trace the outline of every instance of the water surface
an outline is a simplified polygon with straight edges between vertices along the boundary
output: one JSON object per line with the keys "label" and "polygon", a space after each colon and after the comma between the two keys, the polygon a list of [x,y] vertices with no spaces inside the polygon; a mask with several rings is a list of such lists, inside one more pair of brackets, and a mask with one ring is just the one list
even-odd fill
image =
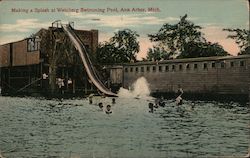
{"label": "water surface", "polygon": [[[170,100],[167,101],[166,107],[156,109],[155,113],[149,113],[148,105],[148,101],[143,99],[121,98],[117,98],[116,104],[112,105],[113,114],[108,115],[101,111],[95,103],[102,102],[106,105],[111,103],[111,98],[94,98],[94,103],[90,106],[87,99],[57,100],[49,100],[37,98],[0,97],[0,149],[3,155],[8,158],[38,158],[42,157],[59,158],[100,157],[184,157],[237,156],[241,156],[246,155],[249,145],[250,122],[249,107],[235,103],[201,102],[184,101],[183,107],[176,107],[174,103]],[[191,104],[195,104],[194,109],[191,109]]]}

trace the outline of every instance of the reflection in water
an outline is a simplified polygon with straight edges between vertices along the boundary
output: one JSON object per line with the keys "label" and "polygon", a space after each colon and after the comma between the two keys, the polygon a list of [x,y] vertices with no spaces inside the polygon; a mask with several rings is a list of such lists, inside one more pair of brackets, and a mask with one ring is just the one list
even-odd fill
{"label": "reflection in water", "polygon": [[[233,103],[225,104],[214,102],[193,102],[185,101],[182,106],[177,107],[172,100],[166,101],[166,107],[160,107],[153,113],[148,113],[148,101],[143,99],[117,98],[115,106],[111,104],[113,98],[93,98],[93,104],[89,105],[86,99],[65,100],[61,101],[57,100],[50,100],[31,98],[0,97],[0,150],[4,156],[9,158],[24,157],[57,157],[61,158],[86,157],[171,157],[182,157],[241,156],[246,154],[249,146],[249,108]],[[98,103],[101,101],[105,106],[109,104],[112,105],[112,114],[108,115],[99,110]]]}

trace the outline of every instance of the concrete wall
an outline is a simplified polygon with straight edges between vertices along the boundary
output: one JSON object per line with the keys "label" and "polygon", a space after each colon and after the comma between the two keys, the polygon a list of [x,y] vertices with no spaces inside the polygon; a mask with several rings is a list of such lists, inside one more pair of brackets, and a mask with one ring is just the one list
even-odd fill
{"label": "concrete wall", "polygon": [[110,71],[110,76],[111,84],[121,84],[123,81],[123,68],[121,67],[113,67],[115,68],[111,68]]}
{"label": "concrete wall", "polygon": [[156,62],[144,62],[124,65],[123,87],[127,88],[132,85],[132,83],[136,81],[137,78],[144,76],[148,81],[152,92],[173,92],[177,91],[179,85],[183,88],[185,92],[198,93],[209,93],[232,94],[249,94],[249,90],[250,72],[249,68],[250,62],[250,58],[249,54],[244,56],[230,57],[211,57],[205,58],[183,59],[179,59],[166,61]]}

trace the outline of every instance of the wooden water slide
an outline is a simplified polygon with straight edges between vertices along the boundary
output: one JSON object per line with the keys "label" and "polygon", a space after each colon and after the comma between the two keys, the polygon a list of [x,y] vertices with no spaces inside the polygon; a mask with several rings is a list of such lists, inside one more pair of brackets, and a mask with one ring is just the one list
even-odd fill
{"label": "wooden water slide", "polygon": [[94,68],[92,63],[88,55],[86,48],[82,42],[74,31],[72,27],[68,24],[62,24],[62,27],[64,31],[69,37],[72,42],[77,50],[85,68],[88,76],[92,82],[96,87],[99,91],[108,96],[116,96],[118,95],[112,92],[106,87],[104,85],[99,78],[95,69]]}

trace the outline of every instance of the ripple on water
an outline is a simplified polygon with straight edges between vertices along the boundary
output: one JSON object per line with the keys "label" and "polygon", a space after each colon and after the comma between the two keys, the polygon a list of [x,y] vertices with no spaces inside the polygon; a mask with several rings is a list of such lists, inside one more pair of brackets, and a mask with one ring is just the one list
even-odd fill
{"label": "ripple on water", "polygon": [[[237,156],[246,154],[249,146],[249,108],[235,103],[199,102],[193,102],[185,101],[183,107],[176,107],[172,101],[166,101],[167,105],[163,108],[159,108],[153,113],[148,113],[148,102],[142,99],[116,98],[116,104],[112,106],[113,114],[107,115],[98,109],[97,102],[103,102],[105,106],[111,103],[111,98],[94,98],[92,106],[88,104],[88,100],[84,99],[65,100],[61,101],[57,100],[49,100],[34,98],[0,97],[0,149],[5,156],[10,158],[21,157],[118,157],[196,157],[203,156],[207,157],[214,156]],[[191,104],[195,104],[195,109],[191,108]]]}

